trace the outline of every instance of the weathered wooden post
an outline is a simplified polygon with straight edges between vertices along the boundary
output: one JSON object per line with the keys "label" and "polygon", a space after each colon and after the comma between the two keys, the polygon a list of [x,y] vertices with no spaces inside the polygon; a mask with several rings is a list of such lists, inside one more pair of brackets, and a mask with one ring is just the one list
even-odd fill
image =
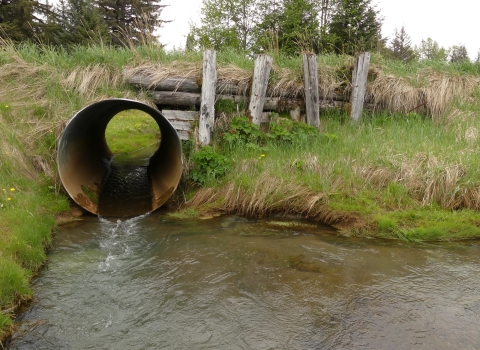
{"label": "weathered wooden post", "polygon": [[320,128],[319,109],[319,100],[318,77],[318,69],[317,58],[315,54],[303,53],[304,78],[304,82],[305,98],[307,117],[307,123],[312,126],[318,129]]}
{"label": "weathered wooden post", "polygon": [[203,74],[201,94],[201,99],[199,123],[198,140],[201,146],[207,145],[210,143],[215,121],[214,118],[214,109],[217,79],[216,60],[216,52],[213,50],[206,50],[203,55]]}
{"label": "weathered wooden post", "polygon": [[251,92],[249,107],[249,113],[252,119],[252,123],[259,125],[264,122],[262,114],[263,110],[270,72],[272,65],[273,60],[270,56],[261,54],[256,57],[254,68],[254,73]]}
{"label": "weathered wooden post", "polygon": [[364,52],[359,54],[355,61],[353,72],[352,81],[352,92],[350,101],[351,105],[351,116],[352,120],[356,122],[360,120],[362,115],[365,97],[367,81],[369,67],[370,61],[370,56],[371,56],[369,52]]}

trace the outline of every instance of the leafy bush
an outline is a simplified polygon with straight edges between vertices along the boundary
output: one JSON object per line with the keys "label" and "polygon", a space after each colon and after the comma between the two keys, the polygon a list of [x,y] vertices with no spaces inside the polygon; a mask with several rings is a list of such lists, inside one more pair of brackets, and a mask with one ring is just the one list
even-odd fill
{"label": "leafy bush", "polygon": [[239,143],[245,145],[263,143],[267,141],[273,141],[291,143],[308,137],[312,135],[318,135],[318,132],[316,128],[305,123],[295,121],[288,119],[279,119],[279,121],[270,123],[268,134],[261,131],[259,126],[250,122],[247,117],[234,117],[231,122],[228,130],[223,136],[223,141],[230,146],[232,146]]}
{"label": "leafy bush", "polygon": [[196,184],[203,185],[210,181],[218,180],[226,174],[231,167],[231,160],[227,157],[218,153],[210,146],[205,146],[195,153],[192,156],[193,167],[189,175],[190,179]]}
{"label": "leafy bush", "polygon": [[288,119],[280,119],[277,123],[270,123],[269,133],[266,135],[268,139],[277,141],[278,142],[290,143],[301,140],[313,135],[318,135],[318,132],[316,128],[307,124],[302,122],[298,122]]}
{"label": "leafy bush", "polygon": [[229,125],[229,129],[223,136],[223,141],[232,146],[239,143],[243,144],[260,142],[263,139],[264,135],[261,131],[258,125],[254,124],[249,121],[247,117],[243,116],[244,117],[235,116]]}

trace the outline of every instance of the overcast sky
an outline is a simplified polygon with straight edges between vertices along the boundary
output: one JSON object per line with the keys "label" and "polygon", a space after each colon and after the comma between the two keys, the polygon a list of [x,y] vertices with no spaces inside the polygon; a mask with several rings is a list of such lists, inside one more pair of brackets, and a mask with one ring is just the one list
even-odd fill
{"label": "overcast sky", "polygon": [[[453,2],[438,0],[374,0],[384,18],[382,35],[391,37],[395,28],[399,29],[403,26],[412,39],[412,45],[418,45],[422,39],[430,37],[446,48],[455,45],[464,44],[471,58],[475,58],[480,46],[480,40],[478,40],[477,25],[480,18],[480,0],[457,0]],[[160,31],[160,41],[170,49],[174,47],[184,48],[186,37],[189,31],[189,22],[199,22],[200,14],[201,0],[164,0],[162,4],[168,4],[161,15],[164,20],[174,20],[166,24]]]}

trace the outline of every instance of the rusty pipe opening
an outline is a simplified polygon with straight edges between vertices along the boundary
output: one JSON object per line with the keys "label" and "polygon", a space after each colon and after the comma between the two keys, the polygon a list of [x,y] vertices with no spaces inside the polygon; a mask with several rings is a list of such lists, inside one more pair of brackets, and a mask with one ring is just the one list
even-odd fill
{"label": "rusty pipe opening", "polygon": [[[132,216],[141,215],[156,210],[170,198],[177,187],[182,173],[182,152],[180,139],[175,129],[165,117],[158,110],[138,101],[123,99],[109,99],[92,104],[79,111],[68,123],[60,138],[58,145],[57,161],[60,178],[63,185],[70,197],[83,208],[94,214],[105,216]],[[112,163],[114,155],[109,148],[105,136],[107,125],[113,117],[124,110],[141,110],[150,116],[157,122],[161,135],[161,139],[158,148],[149,159],[145,166],[134,169],[130,167],[131,173],[124,177],[116,187],[115,180],[118,176],[119,166],[114,167]],[[127,204],[122,206],[114,204],[119,202]],[[144,203],[138,204],[141,196]],[[142,173],[142,176],[129,176]],[[141,195],[137,192],[147,192]]]}

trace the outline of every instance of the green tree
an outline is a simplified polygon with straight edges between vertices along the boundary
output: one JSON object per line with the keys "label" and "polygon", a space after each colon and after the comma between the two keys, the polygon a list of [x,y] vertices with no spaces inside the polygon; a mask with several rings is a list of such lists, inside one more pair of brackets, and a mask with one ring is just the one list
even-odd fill
{"label": "green tree", "polygon": [[339,0],[317,0],[316,3],[316,10],[318,14],[321,28],[328,28],[329,24],[331,23],[334,12],[337,7]]}
{"label": "green tree", "polygon": [[106,24],[99,9],[92,0],[61,0],[57,8],[58,18],[61,30],[57,33],[61,41],[62,45],[71,44],[84,44],[91,41],[108,40],[108,29]]}
{"label": "green tree", "polygon": [[421,40],[420,46],[415,46],[415,51],[419,58],[425,60],[446,61],[448,57],[449,51],[439,45],[436,41],[431,38],[427,38],[426,40]]}
{"label": "green tree", "polygon": [[259,20],[254,29],[255,45],[255,49],[258,51],[264,51],[279,52],[279,42],[278,40],[280,28],[280,20],[284,10],[283,1],[281,0],[264,0],[259,2],[257,12]]}
{"label": "green tree", "polygon": [[320,26],[319,30],[320,34],[320,43],[319,52],[334,52],[335,50],[333,49],[335,44],[334,40],[334,36],[330,35],[330,25],[332,21],[333,17],[338,5],[339,0],[317,0],[316,3],[316,12],[317,10]]}
{"label": "green tree", "polygon": [[31,40],[49,43],[52,38],[52,33],[56,29],[46,20],[51,18],[55,15],[51,7],[48,3],[42,3],[36,0],[0,0],[0,34],[5,35],[12,40],[16,42]]}
{"label": "green tree", "polygon": [[201,12],[200,26],[191,26],[190,32],[187,38],[187,46],[189,49],[194,48],[212,48],[218,50],[226,49],[230,48],[246,52],[251,50],[253,45],[253,31],[256,25],[256,20],[257,0],[203,0]]}
{"label": "green tree", "polygon": [[411,45],[411,39],[405,30],[403,25],[400,30],[395,29],[394,36],[390,43],[389,47],[391,54],[394,58],[399,60],[403,62],[409,62],[415,59],[415,52]]}
{"label": "green tree", "polygon": [[457,46],[455,44],[450,50],[450,61],[451,63],[464,62],[468,62],[469,60],[469,56],[466,48],[465,45],[461,44]]}
{"label": "green tree", "polygon": [[372,4],[372,0],[339,0],[334,11],[331,22],[329,26],[329,36],[335,52],[353,55],[360,51],[371,50],[377,48],[379,44],[383,44],[384,39],[381,38],[381,31],[382,19],[380,16],[380,11]]}
{"label": "green tree", "polygon": [[117,45],[122,45],[126,42],[136,44],[142,43],[145,39],[150,40],[157,40],[153,32],[161,26],[163,22],[160,18],[162,10],[165,6],[161,4],[162,0],[98,0],[97,4],[108,29],[112,42]]}
{"label": "green tree", "polygon": [[315,4],[310,0],[284,0],[284,7],[282,15],[280,17],[278,39],[279,47],[281,51],[288,55],[293,55],[306,50],[318,52],[320,37],[319,27],[320,26],[315,9]]}

